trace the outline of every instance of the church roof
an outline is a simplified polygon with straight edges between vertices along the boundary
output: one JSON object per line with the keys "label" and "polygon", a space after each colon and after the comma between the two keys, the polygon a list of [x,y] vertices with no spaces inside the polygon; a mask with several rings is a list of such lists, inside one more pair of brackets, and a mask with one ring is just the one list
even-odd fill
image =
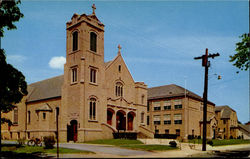
{"label": "church roof", "polygon": [[[167,98],[174,97],[185,96],[185,88],[182,87],[174,84],[169,84],[171,85],[167,85],[161,86],[148,88],[148,99],[154,99]],[[186,89],[186,96],[197,99],[198,100],[203,101],[203,98],[189,90]],[[207,102],[213,105],[215,105],[215,104],[209,101]]]}
{"label": "church roof", "polygon": [[224,106],[216,106],[215,108],[215,112],[221,112],[221,119],[230,118],[230,116],[233,110],[235,112],[233,109],[226,105]]}
{"label": "church roof", "polygon": [[61,97],[61,92],[63,81],[64,76],[62,75],[60,75],[52,78],[37,82],[33,83],[29,85],[28,84],[28,89],[27,102],[31,102],[36,101],[53,98],[57,97]]}

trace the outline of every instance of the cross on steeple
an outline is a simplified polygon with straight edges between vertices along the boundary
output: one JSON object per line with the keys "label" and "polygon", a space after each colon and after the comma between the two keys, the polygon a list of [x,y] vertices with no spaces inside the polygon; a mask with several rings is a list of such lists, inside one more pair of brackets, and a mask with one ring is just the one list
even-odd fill
{"label": "cross on steeple", "polygon": [[94,3],[92,6],[93,11],[92,14],[95,15],[95,11],[96,7]]}
{"label": "cross on steeple", "polygon": [[121,48],[122,48],[119,43],[118,48],[118,53],[121,53]]}

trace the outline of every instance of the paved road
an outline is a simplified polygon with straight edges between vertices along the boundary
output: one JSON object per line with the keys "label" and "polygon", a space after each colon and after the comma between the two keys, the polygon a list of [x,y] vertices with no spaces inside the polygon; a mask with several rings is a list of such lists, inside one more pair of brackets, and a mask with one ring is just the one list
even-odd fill
{"label": "paved road", "polygon": [[92,151],[92,152],[108,154],[124,156],[128,156],[145,155],[149,155],[154,154],[153,152],[141,151],[137,150],[133,150],[125,149],[117,147],[101,145],[85,144],[78,144],[68,143],[62,143],[61,142],[60,147],[76,149],[83,150]]}

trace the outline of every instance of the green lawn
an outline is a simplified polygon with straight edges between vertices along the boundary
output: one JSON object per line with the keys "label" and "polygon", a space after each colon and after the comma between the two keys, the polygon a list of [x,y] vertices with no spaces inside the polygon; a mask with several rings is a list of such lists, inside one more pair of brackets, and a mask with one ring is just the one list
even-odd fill
{"label": "green lawn", "polygon": [[211,141],[213,141],[213,146],[219,146],[228,145],[243,144],[250,144],[250,140],[246,140],[236,139],[222,140],[218,140],[216,139]]}
{"label": "green lawn", "polygon": [[98,140],[86,142],[85,143],[95,144],[99,144],[108,145],[118,146],[122,148],[133,149],[139,150],[152,151],[161,151],[177,149],[166,145],[146,145],[141,142],[142,141],[137,140],[119,139],[108,139],[104,140]]}
{"label": "green lawn", "polygon": [[[2,151],[6,151],[4,152],[10,151],[16,153],[24,153],[28,154],[37,153],[57,153],[57,149],[56,148],[50,149],[44,149],[43,147],[33,146],[28,146],[16,147],[16,145],[8,145],[3,144],[2,147]],[[59,148],[59,152],[60,154],[73,153],[82,153],[89,154],[87,153],[92,153],[94,152],[79,150],[64,148]]]}
{"label": "green lawn", "polygon": [[[220,146],[229,145],[244,144],[250,144],[250,140],[235,139],[223,140],[214,139],[212,140],[213,144],[212,146]],[[189,143],[194,143],[198,144],[196,143],[202,144],[202,139],[192,139],[194,140],[189,140]],[[209,141],[208,139],[207,141]]]}
{"label": "green lawn", "polygon": [[85,142],[85,143],[96,144],[112,145],[116,146],[125,145],[129,145],[134,144],[132,145],[139,144],[143,144],[142,142],[138,140],[134,140],[120,139],[106,139],[104,140],[97,140]]}

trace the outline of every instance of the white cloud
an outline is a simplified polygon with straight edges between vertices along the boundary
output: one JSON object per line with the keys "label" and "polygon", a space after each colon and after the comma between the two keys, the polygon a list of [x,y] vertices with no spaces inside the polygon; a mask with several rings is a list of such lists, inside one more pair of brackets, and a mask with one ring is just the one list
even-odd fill
{"label": "white cloud", "polygon": [[60,57],[52,57],[50,61],[49,62],[49,66],[54,69],[63,69],[64,67],[65,62],[66,64],[66,58],[62,56],[58,56]]}
{"label": "white cloud", "polygon": [[7,59],[8,63],[15,64],[24,62],[26,59],[26,57],[22,55],[7,55]]}

